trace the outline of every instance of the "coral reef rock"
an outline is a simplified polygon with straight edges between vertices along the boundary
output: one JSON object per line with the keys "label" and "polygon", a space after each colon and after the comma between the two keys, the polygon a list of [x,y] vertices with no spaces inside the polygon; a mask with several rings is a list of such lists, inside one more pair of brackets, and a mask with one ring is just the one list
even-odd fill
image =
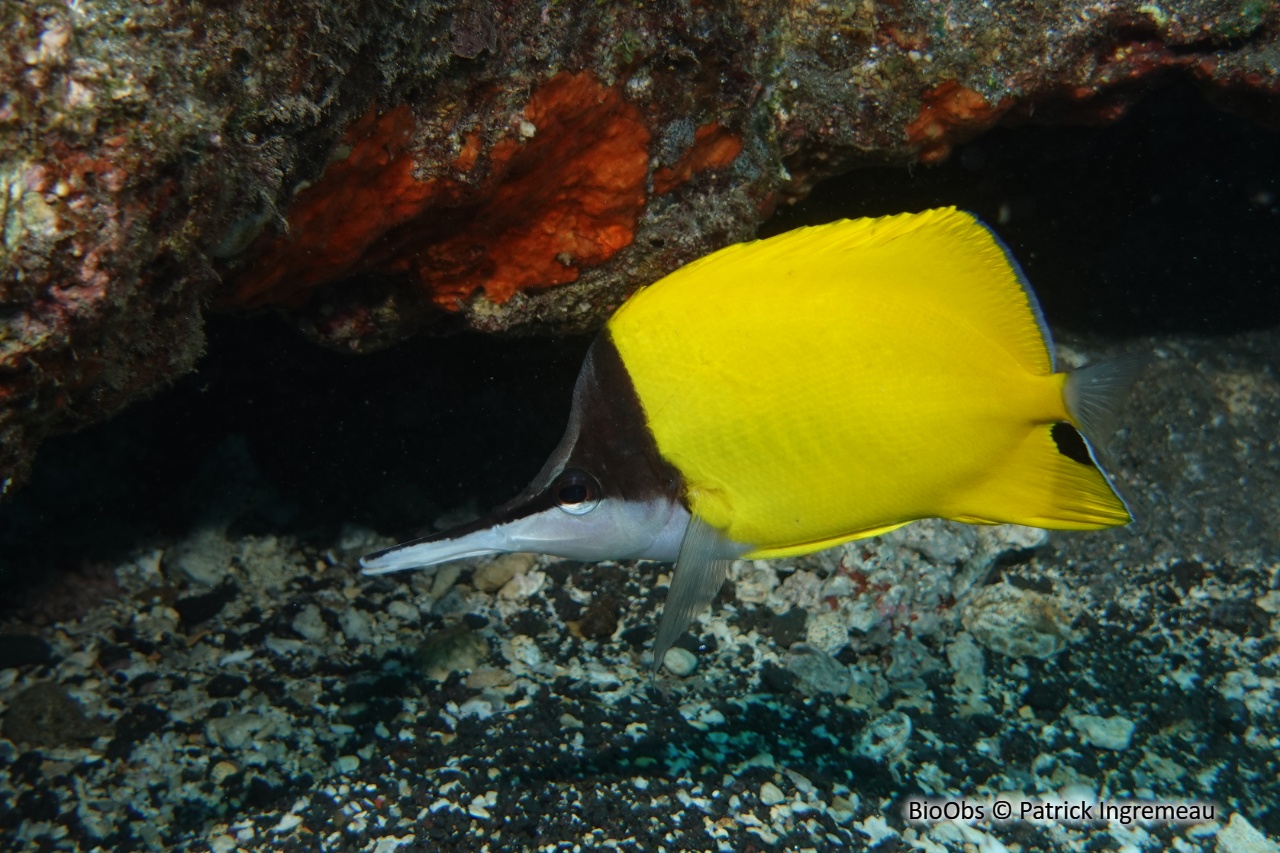
{"label": "coral reef rock", "polygon": [[380,3],[162,2],[124,6],[116,0],[78,0],[68,4],[11,4],[0,23],[0,374],[0,494],[25,479],[35,445],[51,433],[101,419],[189,370],[202,349],[204,309],[281,308],[318,341],[353,350],[371,349],[435,324],[484,330],[577,331],[596,326],[631,290],[712,249],[750,236],[779,201],[800,198],[818,179],[859,165],[940,161],[953,146],[1005,117],[1115,119],[1153,73],[1179,69],[1234,108],[1274,121],[1280,86],[1280,7],[1256,0],[1115,0],[1017,4],[688,2],[500,4],[395,0]]}

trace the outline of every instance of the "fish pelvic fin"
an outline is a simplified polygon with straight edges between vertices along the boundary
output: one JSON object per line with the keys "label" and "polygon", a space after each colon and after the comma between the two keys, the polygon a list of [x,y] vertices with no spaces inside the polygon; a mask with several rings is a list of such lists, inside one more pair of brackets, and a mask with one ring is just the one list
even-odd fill
{"label": "fish pelvic fin", "polygon": [[732,561],[721,556],[731,550],[731,544],[722,532],[708,523],[695,513],[690,520],[682,540],[667,598],[658,627],[653,653],[652,670],[655,674],[660,670],[666,653],[691,624],[696,616],[710,607],[728,574]]}

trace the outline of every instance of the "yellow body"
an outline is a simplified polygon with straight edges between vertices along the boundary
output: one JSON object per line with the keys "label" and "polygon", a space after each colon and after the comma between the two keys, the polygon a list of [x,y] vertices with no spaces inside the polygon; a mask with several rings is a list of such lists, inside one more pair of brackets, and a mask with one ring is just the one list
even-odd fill
{"label": "yellow body", "polygon": [[1063,456],[1050,434],[1052,423],[1072,420],[1063,401],[1064,375],[1052,373],[1052,358],[1018,271],[988,230],[967,213],[948,209],[808,228],[715,252],[638,292],[610,319],[608,330],[634,385],[660,453],[684,475],[691,511],[760,558],[805,553],[931,516],[983,523],[1011,522],[1055,528],[1097,528],[1127,523],[1131,516],[1098,469]]}

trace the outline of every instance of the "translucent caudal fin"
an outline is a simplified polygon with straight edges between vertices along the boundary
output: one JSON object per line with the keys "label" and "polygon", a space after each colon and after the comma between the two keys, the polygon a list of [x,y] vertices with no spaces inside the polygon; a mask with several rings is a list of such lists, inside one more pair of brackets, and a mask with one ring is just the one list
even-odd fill
{"label": "translucent caudal fin", "polygon": [[971,523],[1016,523],[1052,529],[1097,529],[1129,524],[1134,513],[1108,475],[1105,447],[1117,423],[1117,415],[1147,356],[1126,356],[1074,371],[1067,376],[1064,395],[1070,422],[1042,423],[1029,430],[1024,440],[1010,450],[981,486],[966,496],[947,517]]}
{"label": "translucent caudal fin", "polygon": [[1067,410],[1083,435],[1094,449],[1102,451],[1115,429],[1119,411],[1142,370],[1152,360],[1148,354],[1128,354],[1073,371],[1067,376],[1064,393]]}

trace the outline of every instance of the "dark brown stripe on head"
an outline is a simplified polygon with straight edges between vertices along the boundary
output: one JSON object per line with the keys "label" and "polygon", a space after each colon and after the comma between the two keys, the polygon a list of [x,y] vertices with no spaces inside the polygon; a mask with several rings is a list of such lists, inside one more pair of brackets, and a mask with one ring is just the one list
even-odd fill
{"label": "dark brown stripe on head", "polygon": [[630,377],[607,331],[601,333],[589,349],[575,385],[569,422],[563,439],[533,481],[521,494],[491,512],[484,520],[491,524],[509,522],[550,508],[558,502],[556,480],[565,471],[576,468],[594,477],[601,489],[601,497],[637,502],[656,500],[678,501],[686,506],[683,479],[676,468],[662,458],[647,426],[642,407]]}
{"label": "dark brown stripe on head", "polygon": [[607,330],[599,335],[590,347],[574,395],[575,414],[578,419],[578,436],[565,466],[581,468],[595,476],[602,485],[606,497],[616,497],[631,501],[674,499],[684,503],[683,479],[678,470],[662,457],[647,423],[642,406],[630,376]]}

